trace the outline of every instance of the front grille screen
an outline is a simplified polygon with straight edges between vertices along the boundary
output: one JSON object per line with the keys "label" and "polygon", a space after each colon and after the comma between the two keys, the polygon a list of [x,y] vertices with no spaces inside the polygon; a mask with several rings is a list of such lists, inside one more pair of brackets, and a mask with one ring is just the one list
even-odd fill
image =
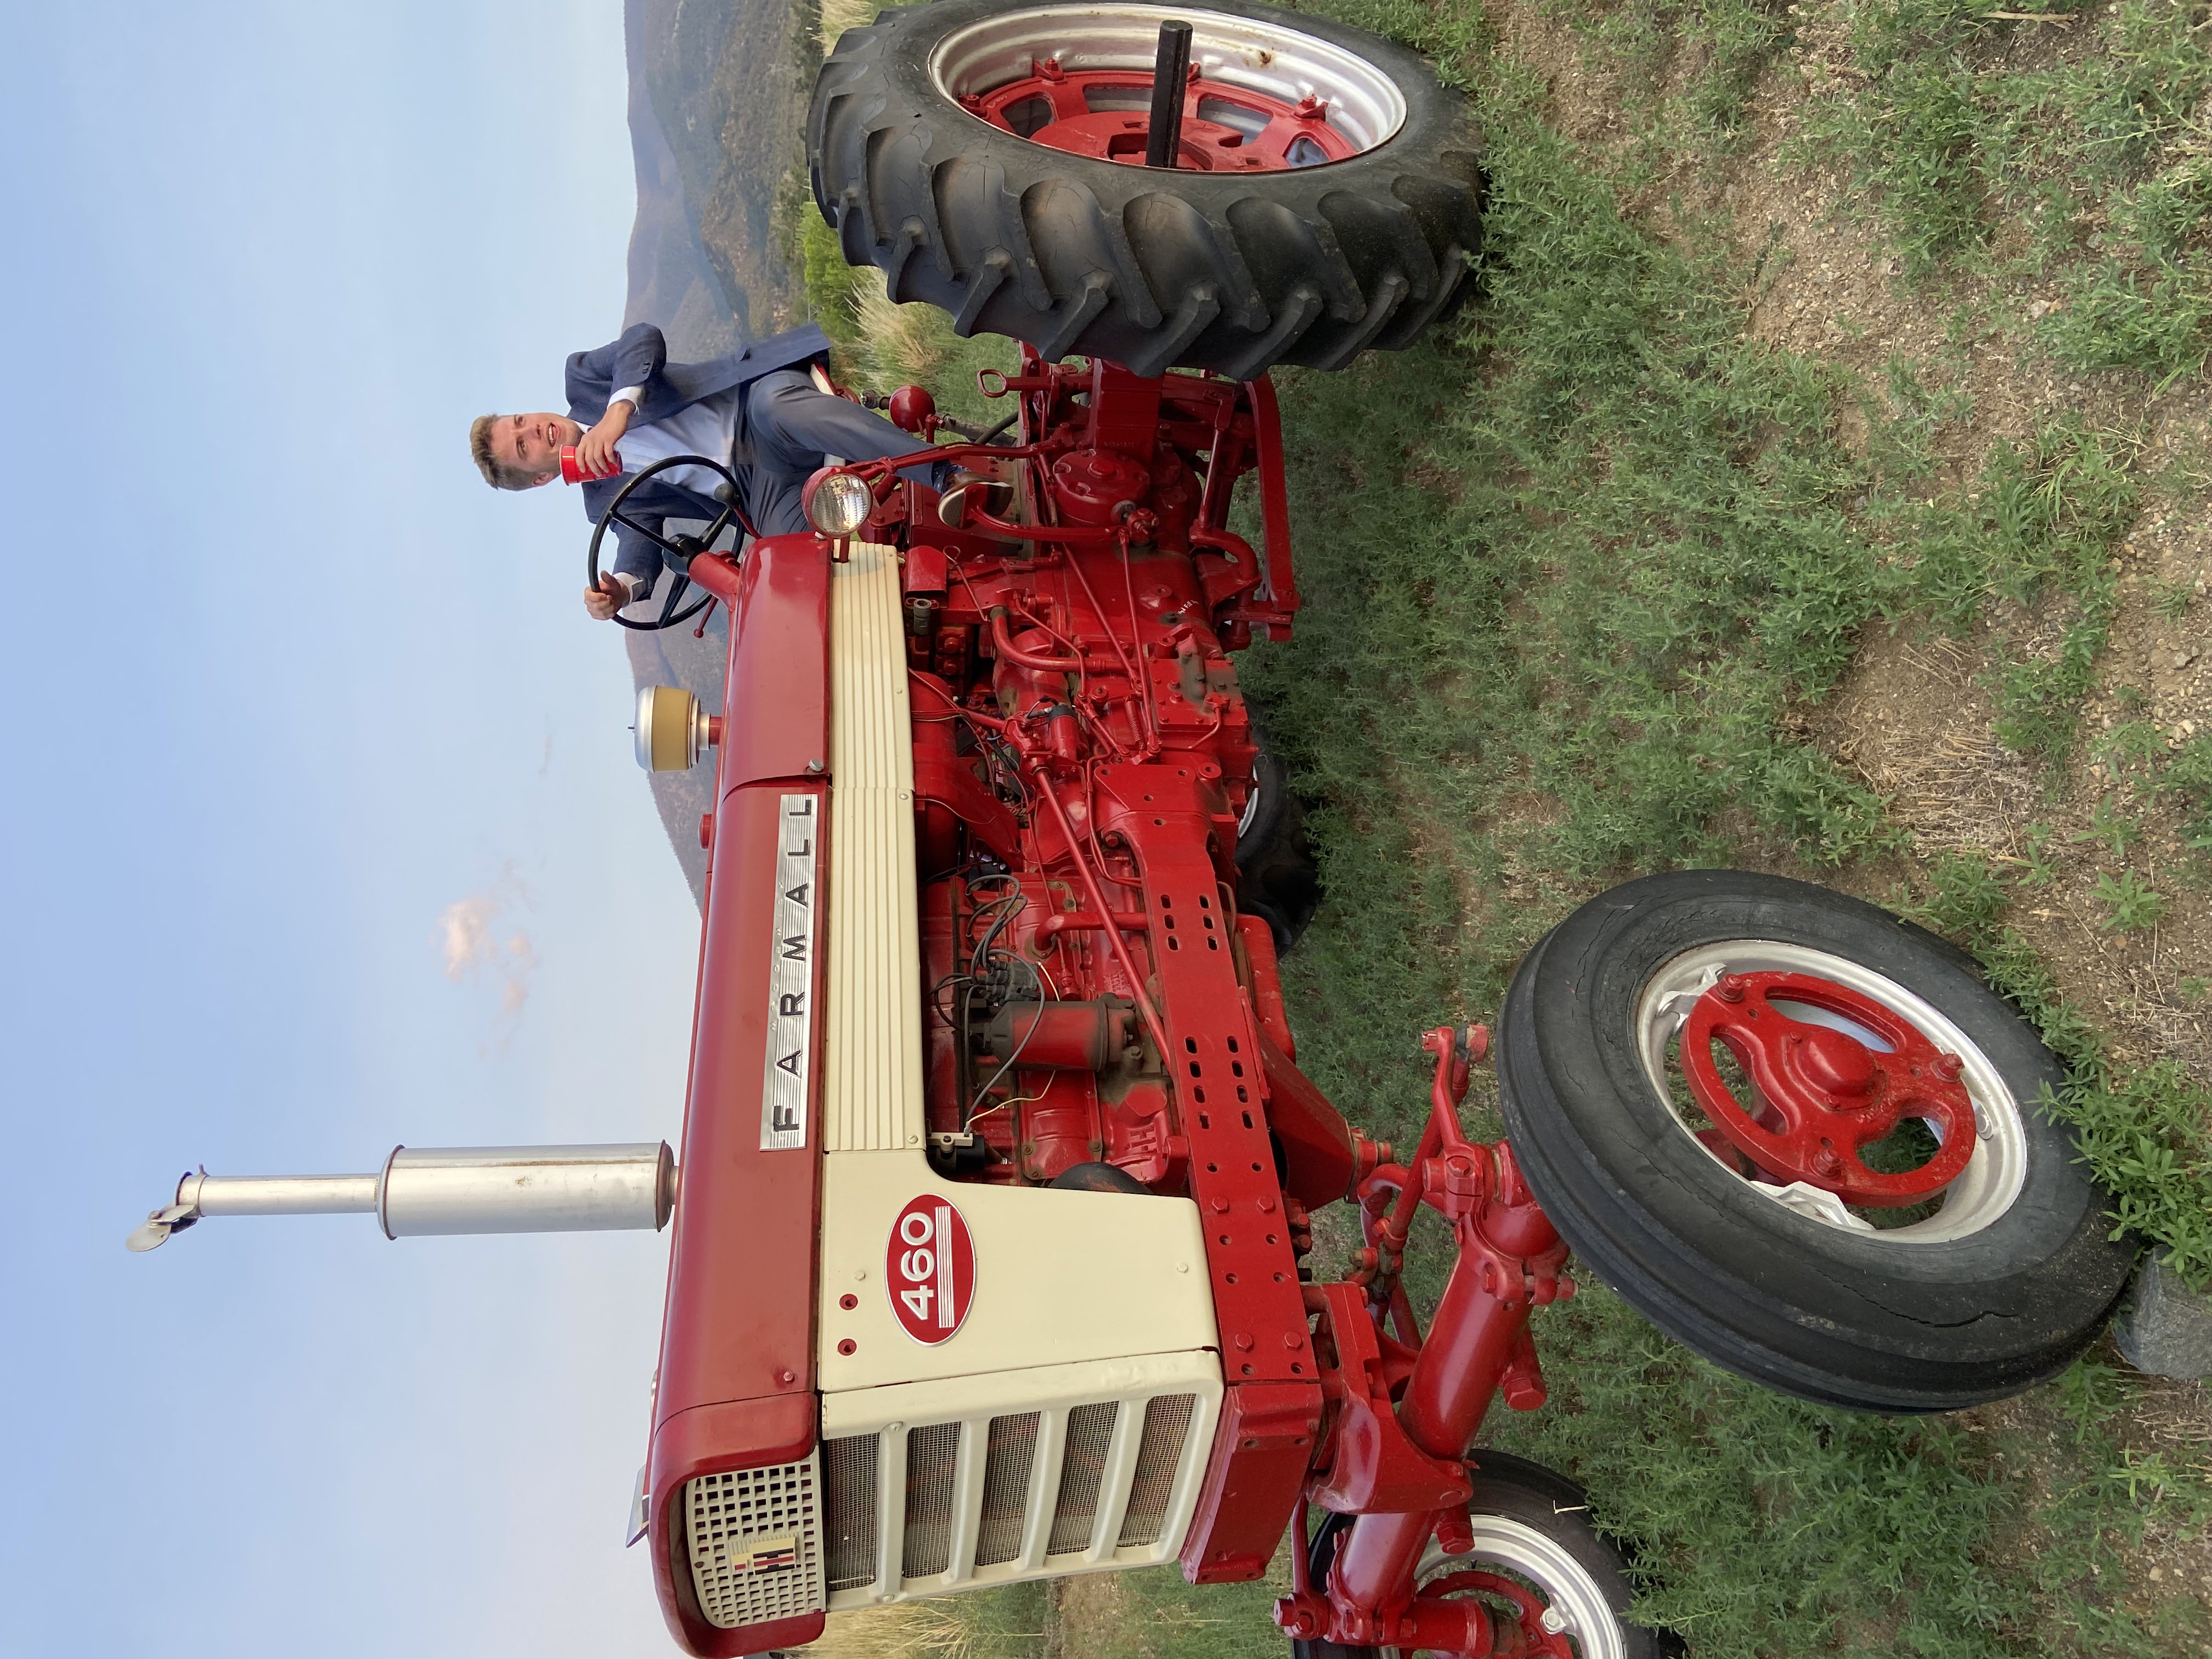
{"label": "front grille screen", "polygon": [[1018,1559],[1041,1414],[1030,1413],[995,1418],[990,1422],[976,1558],[977,1566],[1000,1565]]}
{"label": "front grille screen", "polygon": [[[1105,1545],[1109,1563],[1117,1551],[1142,1551],[1141,1561],[1172,1553],[1176,1540],[1167,1535],[1178,1495],[1194,1475],[1191,1441],[1204,1396],[1182,1393],[1096,1401],[1065,1407],[910,1425],[887,1447],[878,1432],[823,1442],[821,1553],[828,1593],[872,1600],[938,1594],[977,1575],[1054,1576],[1085,1568],[1065,1559]],[[1043,1510],[1042,1561],[1024,1557],[1028,1521]],[[1117,1431],[1127,1431],[1116,1475],[1109,1482]],[[1045,1452],[1054,1437],[1064,1448],[1056,1468]],[[899,1529],[895,1542],[883,1537],[884,1516]]]}
{"label": "front grille screen", "polygon": [[863,1587],[873,1583],[877,1576],[878,1435],[872,1434],[828,1440],[824,1444],[828,1588],[833,1591]]}
{"label": "front grille screen", "polygon": [[1097,1503],[1120,1403],[1116,1401],[1078,1406],[1067,1416],[1066,1449],[1047,1553],[1055,1554],[1088,1549],[1094,1531]]}
{"label": "front grille screen", "polygon": [[710,1474],[689,1481],[685,1492],[686,1540],[697,1598],[703,1615],[716,1628],[731,1629],[803,1615],[825,1607],[816,1463],[811,1455],[803,1462]]}
{"label": "front grille screen", "polygon": [[916,1578],[942,1574],[948,1570],[952,1528],[953,1501],[962,1426],[957,1422],[915,1427],[907,1437],[907,1487],[902,1566],[902,1577]]}
{"label": "front grille screen", "polygon": [[1131,1493],[1117,1540],[1118,1548],[1157,1542],[1173,1494],[1175,1481],[1196,1400],[1195,1395],[1157,1395],[1146,1402],[1141,1441]]}

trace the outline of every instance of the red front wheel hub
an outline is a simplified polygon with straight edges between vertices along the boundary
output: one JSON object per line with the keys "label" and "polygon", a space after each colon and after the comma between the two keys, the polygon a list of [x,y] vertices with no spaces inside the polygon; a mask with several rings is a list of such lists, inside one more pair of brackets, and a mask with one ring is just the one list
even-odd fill
{"label": "red front wheel hub", "polygon": [[[1691,1093],[1723,1143],[1747,1158],[1768,1181],[1805,1182],[1858,1206],[1890,1208],[1920,1202],[1942,1191],[1966,1168],[1977,1142],[1974,1116],[1960,1056],[1944,1052],[1906,1018],[1863,994],[1823,977],[1785,971],[1728,975],[1698,997],[1681,1032],[1681,1064]],[[1882,1172],[1869,1166],[1864,1154],[1910,1118],[1925,1121],[1939,1144],[1933,1157],[1910,1171]],[[1741,1094],[1723,1076],[1713,1050],[1716,1042],[1735,1058],[1749,1085]],[[1823,1012],[1856,1028],[1849,1031],[1818,1019]]]}

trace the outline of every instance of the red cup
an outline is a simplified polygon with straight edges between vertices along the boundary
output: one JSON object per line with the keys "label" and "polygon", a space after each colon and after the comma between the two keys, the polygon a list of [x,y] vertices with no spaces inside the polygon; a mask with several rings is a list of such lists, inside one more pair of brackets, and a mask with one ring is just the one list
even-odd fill
{"label": "red cup", "polygon": [[560,453],[561,476],[565,483],[572,484],[591,480],[611,477],[619,475],[623,469],[618,453],[611,455],[607,470],[596,472],[587,471],[579,460],[576,446],[562,446]]}

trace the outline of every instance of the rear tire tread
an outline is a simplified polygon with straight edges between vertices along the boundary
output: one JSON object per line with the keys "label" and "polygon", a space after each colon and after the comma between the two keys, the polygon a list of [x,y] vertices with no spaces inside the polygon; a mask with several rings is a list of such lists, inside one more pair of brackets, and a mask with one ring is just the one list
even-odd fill
{"label": "rear tire tread", "polygon": [[[1389,72],[1408,99],[1405,126],[1371,151],[1321,167],[1261,173],[1179,173],[1170,196],[1155,171],[1058,151],[994,127],[951,106],[929,79],[925,60],[937,39],[989,8],[992,0],[942,0],[932,6],[890,10],[840,38],[818,81],[806,131],[815,197],[848,263],[883,268],[894,298],[939,304],[964,335],[992,331],[1029,342],[1050,361],[1073,354],[1105,356],[1154,373],[1181,365],[1253,379],[1281,363],[1336,368],[1368,348],[1401,349],[1455,310],[1469,285],[1468,262],[1480,250],[1483,173],[1464,106],[1413,53],[1316,16],[1279,12],[1242,0],[1207,0],[1210,9],[1267,18],[1352,46]],[[980,163],[986,188],[974,196],[945,185]],[[1192,210],[1179,215],[1146,206],[1163,195]]]}

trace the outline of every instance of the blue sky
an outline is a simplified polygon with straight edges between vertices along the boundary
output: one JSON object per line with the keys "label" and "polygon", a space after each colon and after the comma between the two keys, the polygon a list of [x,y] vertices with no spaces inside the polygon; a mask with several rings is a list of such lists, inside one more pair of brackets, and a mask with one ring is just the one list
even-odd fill
{"label": "blue sky", "polygon": [[[0,1405],[12,1431],[0,1526],[0,1650],[10,1655],[646,1655],[667,1651],[642,1554],[619,1547],[629,1485],[642,1454],[665,1253],[653,1237],[384,1241],[365,1218],[211,1223],[142,1258],[121,1239],[191,1164],[225,1174],[369,1170],[392,1146],[678,1138],[697,921],[629,750],[629,673],[618,639],[580,607],[585,525],[573,495],[495,496],[465,459],[466,421],[485,409],[553,401],[562,356],[617,331],[632,195],[618,5],[599,4],[10,7],[0,82],[15,141],[0,184],[10,235],[0,278],[16,364],[0,414],[9,501],[0,834],[8,1199],[0,1207]],[[447,975],[446,915],[472,920],[486,957]]]}

